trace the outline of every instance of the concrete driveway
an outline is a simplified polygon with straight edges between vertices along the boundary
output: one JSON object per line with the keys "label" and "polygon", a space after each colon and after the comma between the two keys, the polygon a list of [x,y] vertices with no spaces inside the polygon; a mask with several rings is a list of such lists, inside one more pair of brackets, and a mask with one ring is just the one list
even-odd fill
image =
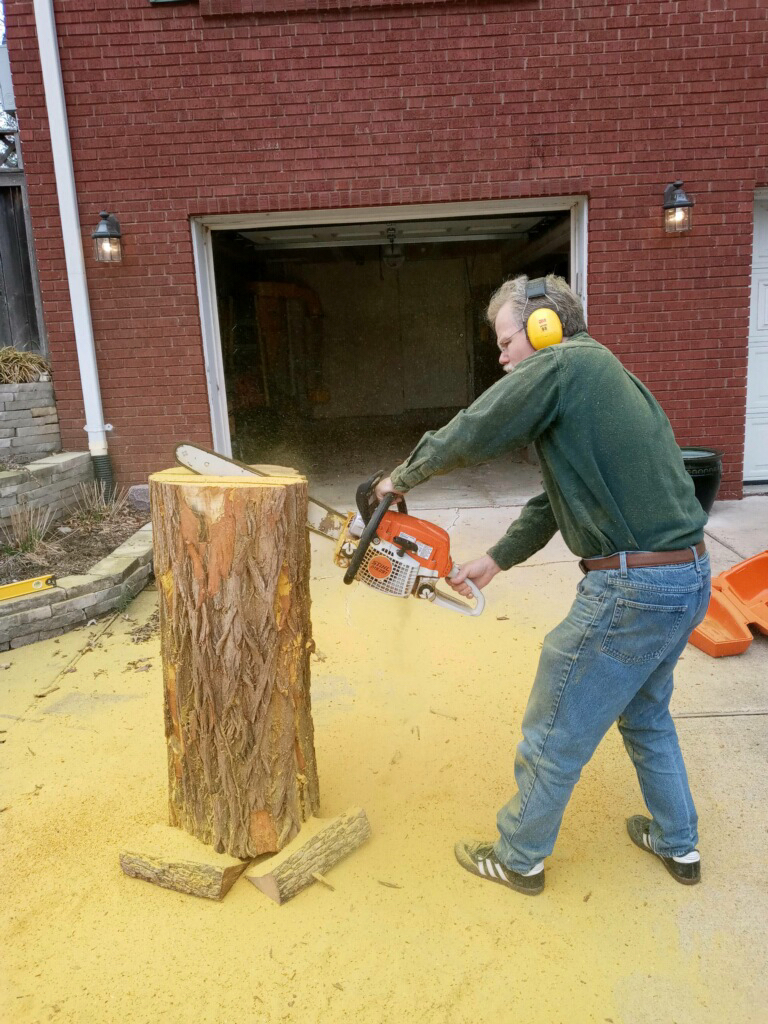
{"label": "concrete driveway", "polygon": [[[280,908],[241,879],[221,904],[196,899],[127,878],[118,869],[118,849],[137,829],[166,819],[166,773],[159,643],[152,625],[157,595],[146,589],[123,614],[61,637],[0,655],[0,822],[3,851],[4,1021],[92,1024],[234,1024],[281,1021],[326,1024],[452,1024],[524,1021],[528,1024],[745,1024],[757,1021],[768,1002],[764,965],[768,895],[765,842],[768,637],[758,637],[740,657],[714,660],[689,646],[679,666],[674,710],[700,816],[703,883],[691,889],[676,885],[656,860],[631,845],[623,820],[644,809],[632,768],[615,730],[607,736],[578,784],[547,872],[546,892],[535,900],[474,879],[457,867],[451,848],[458,837],[493,838],[496,808],[511,795],[514,748],[542,637],[567,611],[580,573],[558,537],[528,563],[491,583],[485,615],[473,621],[416,601],[388,600],[360,586],[343,587],[324,541],[313,540],[313,705],[323,817],[363,805],[373,826],[373,839],[330,873],[334,891],[316,885]],[[411,506],[451,529],[454,558],[474,557],[497,538],[520,507],[474,506],[453,481],[447,490],[432,482]],[[768,497],[717,504],[707,532],[715,573],[768,546]]]}

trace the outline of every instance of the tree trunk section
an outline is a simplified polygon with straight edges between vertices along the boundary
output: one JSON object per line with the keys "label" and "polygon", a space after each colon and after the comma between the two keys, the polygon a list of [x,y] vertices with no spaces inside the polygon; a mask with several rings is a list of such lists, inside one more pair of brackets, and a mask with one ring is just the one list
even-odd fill
{"label": "tree trunk section", "polygon": [[317,880],[324,881],[323,874],[371,837],[371,828],[365,812],[362,808],[352,808],[335,818],[326,820],[314,819],[282,853],[248,869],[245,877],[278,904],[286,902]]}
{"label": "tree trunk section", "polygon": [[303,477],[233,478],[200,476],[184,469],[172,469],[150,476],[155,573],[158,582],[168,764],[170,822],[221,852],[243,859],[281,850],[318,809],[319,799],[310,702],[310,655],[313,649],[309,611],[309,546],[306,528],[307,486]]}

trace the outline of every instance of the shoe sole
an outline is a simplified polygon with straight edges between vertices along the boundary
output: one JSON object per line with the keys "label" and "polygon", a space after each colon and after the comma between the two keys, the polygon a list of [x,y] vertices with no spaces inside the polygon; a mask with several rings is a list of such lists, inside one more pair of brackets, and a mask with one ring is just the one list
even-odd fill
{"label": "shoe sole", "polygon": [[699,884],[701,880],[701,876],[690,879],[678,876],[669,862],[670,858],[666,858],[647,847],[642,841],[642,836],[639,840],[630,829],[630,823],[633,819],[631,818],[627,820],[627,829],[629,837],[636,846],[644,852],[652,854],[656,859],[660,861],[673,879],[680,884],[689,886]]}
{"label": "shoe sole", "polygon": [[457,844],[454,848],[455,857],[460,865],[470,873],[479,878],[491,881],[526,895],[538,895],[545,889],[544,871],[531,877],[537,881],[533,887],[517,883],[512,876],[511,870],[501,867],[505,874],[506,880],[498,877],[494,874],[481,872],[475,862],[468,854],[463,844]]}

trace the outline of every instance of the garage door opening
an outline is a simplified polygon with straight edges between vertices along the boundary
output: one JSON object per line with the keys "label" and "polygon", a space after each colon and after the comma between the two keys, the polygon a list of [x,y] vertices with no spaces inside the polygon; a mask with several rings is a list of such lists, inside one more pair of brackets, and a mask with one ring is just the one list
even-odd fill
{"label": "garage door opening", "polygon": [[290,465],[313,477],[364,476],[378,468],[391,468],[407,454],[425,430],[438,428],[500,377],[493,332],[484,320],[488,298],[503,280],[519,272],[537,276],[552,272],[571,280],[571,214],[562,209],[497,216],[213,231],[211,244],[223,372],[232,454],[243,461]]}

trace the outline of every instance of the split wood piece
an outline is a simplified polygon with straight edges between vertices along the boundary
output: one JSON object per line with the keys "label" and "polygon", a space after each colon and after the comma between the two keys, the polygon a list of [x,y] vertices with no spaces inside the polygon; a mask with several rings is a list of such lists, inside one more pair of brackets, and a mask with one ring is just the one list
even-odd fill
{"label": "split wood piece", "polygon": [[150,827],[126,844],[119,854],[120,866],[126,875],[144,880],[163,887],[200,897],[221,900],[251,862],[215,852],[214,850],[177,828],[159,824]]}
{"label": "split wood piece", "polygon": [[310,702],[310,656],[313,650],[309,612],[309,546],[306,528],[307,479],[293,475],[265,478],[206,477],[178,467],[149,477],[156,578],[158,583],[169,780],[169,820],[219,851],[243,859],[281,850],[318,809],[319,797]]}
{"label": "split wood piece", "polygon": [[279,904],[286,902],[317,880],[325,881],[322,876],[341,859],[361,845],[371,836],[371,828],[364,810],[360,808],[353,808],[332,819],[313,819],[303,826],[301,833],[282,851],[275,856],[252,866],[244,876],[269,897]]}

